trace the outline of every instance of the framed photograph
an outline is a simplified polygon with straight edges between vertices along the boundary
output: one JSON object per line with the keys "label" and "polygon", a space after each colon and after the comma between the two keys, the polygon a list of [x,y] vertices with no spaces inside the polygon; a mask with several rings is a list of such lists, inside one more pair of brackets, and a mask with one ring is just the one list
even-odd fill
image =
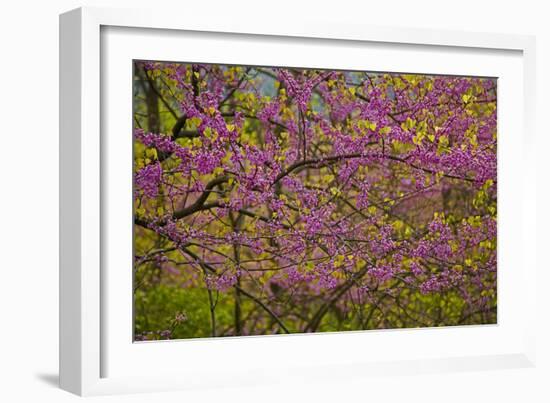
{"label": "framed photograph", "polygon": [[528,234],[535,233],[534,201],[523,191],[534,186],[534,39],[527,36],[388,28],[310,21],[284,24],[224,19],[184,21],[169,12],[83,8],[60,16],[60,203],[60,382],[63,389],[83,395],[243,385],[352,376],[527,367],[534,365],[535,247]]}

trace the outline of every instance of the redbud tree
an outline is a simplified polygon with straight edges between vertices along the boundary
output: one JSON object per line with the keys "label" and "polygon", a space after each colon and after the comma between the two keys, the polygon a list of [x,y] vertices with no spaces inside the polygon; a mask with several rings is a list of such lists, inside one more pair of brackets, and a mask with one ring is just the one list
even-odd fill
{"label": "redbud tree", "polygon": [[290,68],[234,66],[136,61],[134,65],[134,295],[136,340],[480,324],[496,323],[497,145],[496,79],[487,78]]}

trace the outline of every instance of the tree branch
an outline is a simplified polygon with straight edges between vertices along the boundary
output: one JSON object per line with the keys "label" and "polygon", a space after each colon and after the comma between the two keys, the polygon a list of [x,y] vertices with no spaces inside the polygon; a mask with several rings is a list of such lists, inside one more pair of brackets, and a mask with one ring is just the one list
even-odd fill
{"label": "tree branch", "polygon": [[[259,299],[242,288],[238,286],[234,286],[239,292],[255,302],[257,304],[273,318],[279,325],[286,334],[290,333],[288,329],[284,324],[280,318],[267,306]],[[185,247],[180,249],[187,254],[195,260],[203,267],[212,273],[216,273],[215,269],[206,263],[197,255]]]}
{"label": "tree branch", "polygon": [[[180,219],[184,217],[188,216],[198,211],[202,210],[213,188],[228,181],[230,177],[226,176],[221,176],[210,181],[206,186],[203,192],[195,202],[191,205],[180,210],[174,212],[173,217],[175,219]],[[211,206],[207,208],[213,208]]]}

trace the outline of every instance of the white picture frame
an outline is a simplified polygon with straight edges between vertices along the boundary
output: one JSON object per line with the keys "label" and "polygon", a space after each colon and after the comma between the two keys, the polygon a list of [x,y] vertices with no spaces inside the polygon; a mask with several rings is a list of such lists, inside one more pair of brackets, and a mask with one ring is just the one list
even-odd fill
{"label": "white picture frame", "polygon": [[[536,269],[534,236],[536,224],[534,200],[516,188],[529,189],[535,186],[534,132],[535,40],[530,36],[373,27],[350,23],[300,20],[284,23],[255,20],[240,21],[213,17],[207,20],[182,19],[170,11],[82,8],[60,15],[60,382],[63,389],[82,395],[142,392],[291,381],[297,377],[315,379],[356,376],[385,373],[391,375],[427,372],[527,367],[535,364],[535,287]],[[427,54],[425,64],[434,62],[431,50],[449,54],[448,73],[461,71],[452,52],[463,51],[481,59],[488,54],[513,54],[510,71],[510,93],[518,94],[522,113],[505,124],[522,134],[503,144],[504,152],[499,151],[499,176],[509,174],[502,160],[509,162],[509,152],[520,149],[523,168],[504,188],[505,194],[499,189],[499,211],[521,206],[503,234],[499,220],[499,264],[512,259],[522,271],[508,277],[505,290],[499,284],[499,326],[480,329],[433,329],[429,331],[407,330],[340,334],[234,338],[230,340],[210,340],[132,344],[127,327],[115,331],[116,323],[131,324],[131,314],[125,297],[115,302],[110,295],[115,284],[123,284],[125,277],[113,277],[106,269],[111,255],[105,241],[105,227],[112,238],[118,228],[123,228],[131,210],[129,201],[127,214],[110,214],[107,223],[104,212],[112,208],[110,195],[128,175],[116,175],[109,160],[110,147],[124,147],[124,141],[112,142],[113,136],[104,137],[114,129],[103,107],[114,104],[126,86],[113,91],[103,82],[108,75],[117,83],[126,79],[101,58],[156,58],[166,60],[161,46],[154,52],[137,54],[128,37],[139,33],[146,39],[154,34],[154,39],[163,43],[179,40],[179,35],[192,32],[194,38],[216,34],[212,41],[230,41],[230,37],[253,38],[255,43],[276,45],[290,41],[305,48],[318,40],[334,49],[372,44],[381,49],[393,46],[398,53],[410,47]],[[408,339],[420,346],[418,354],[407,355],[397,348],[393,355],[363,359],[360,354],[350,360],[340,360],[335,354],[316,359],[311,348],[329,347],[330,352],[339,343],[356,346],[368,339],[383,344],[389,339],[399,342]],[[501,290],[506,295],[520,281],[525,315],[501,322]],[[198,361],[198,356],[208,354],[208,362],[232,360],[236,351],[248,351],[240,366],[211,374]],[[293,360],[275,362],[276,371],[261,367],[258,357],[265,351],[273,351],[271,360],[276,360],[282,349],[292,350]],[[256,60],[270,61],[260,53],[251,52],[250,58],[229,60],[230,54],[207,61],[252,63]],[[136,361],[148,363],[163,363],[164,370],[136,372]],[[442,339],[462,341],[462,347],[453,350],[441,345]],[[496,68],[489,57],[474,71],[484,72]],[[474,340],[504,340],[490,349],[482,342],[473,349]],[[186,353],[187,361],[171,362],[167,357]],[[401,70],[428,68],[418,64],[403,65]],[[107,46],[104,34],[114,33]],[[520,242],[513,252],[505,246]],[[310,57],[308,65],[323,62]],[[499,105],[506,105],[506,99],[499,98]],[[120,178],[107,181],[105,175]],[[509,310],[503,298],[503,309]],[[442,346],[429,350],[434,345]]]}

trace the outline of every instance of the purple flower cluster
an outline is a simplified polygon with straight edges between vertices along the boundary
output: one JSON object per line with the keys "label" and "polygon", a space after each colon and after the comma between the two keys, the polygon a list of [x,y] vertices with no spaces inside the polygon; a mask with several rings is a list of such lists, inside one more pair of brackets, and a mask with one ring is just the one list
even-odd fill
{"label": "purple flower cluster", "polygon": [[135,174],[134,182],[137,188],[142,190],[145,196],[152,198],[157,197],[160,183],[161,185],[163,170],[161,164],[158,162],[156,162],[146,166],[140,170]]}

